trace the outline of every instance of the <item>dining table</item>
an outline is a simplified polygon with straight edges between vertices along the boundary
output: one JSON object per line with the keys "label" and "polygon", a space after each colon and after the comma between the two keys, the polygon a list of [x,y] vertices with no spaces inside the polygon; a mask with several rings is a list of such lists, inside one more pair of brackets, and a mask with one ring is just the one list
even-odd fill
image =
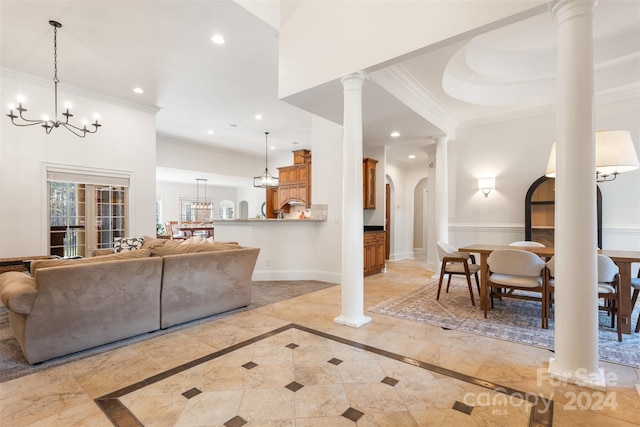
{"label": "dining table", "polygon": [[[621,328],[622,333],[627,334],[631,334],[631,314],[632,310],[631,301],[631,276],[633,263],[640,263],[640,251],[624,250],[604,250],[598,250],[598,253],[610,257],[618,267],[621,281],[620,296],[620,311],[622,323]],[[550,259],[554,254],[554,247],[517,246],[482,244],[474,244],[457,248],[460,252],[480,254],[480,293],[481,309],[489,305],[489,291],[487,287],[489,273],[488,268],[487,260],[492,252],[496,250],[509,249],[525,250],[534,253],[544,259]]]}

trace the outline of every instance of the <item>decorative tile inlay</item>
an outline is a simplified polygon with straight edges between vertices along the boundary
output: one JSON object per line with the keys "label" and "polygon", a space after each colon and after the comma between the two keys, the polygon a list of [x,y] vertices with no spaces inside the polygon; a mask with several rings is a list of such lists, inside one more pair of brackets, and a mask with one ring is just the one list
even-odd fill
{"label": "decorative tile inlay", "polygon": [[235,416],[235,417],[231,419],[223,424],[226,427],[240,427],[248,423],[247,422],[247,421],[243,419],[243,418],[239,416]]}
{"label": "decorative tile inlay", "polygon": [[303,386],[303,385],[294,381],[284,387],[295,393],[296,392],[305,386]]}
{"label": "decorative tile inlay", "polygon": [[193,389],[188,390],[181,394],[185,397],[185,398],[190,399],[195,396],[201,393],[201,391],[200,390],[196,388],[191,388]]}
{"label": "decorative tile inlay", "polygon": [[354,422],[357,422],[364,414],[364,413],[358,410],[351,407],[350,407],[341,415],[344,417]]}
{"label": "decorative tile inlay", "polygon": [[381,382],[385,384],[389,385],[393,387],[399,382],[399,380],[389,377],[385,377]]}
{"label": "decorative tile inlay", "polygon": [[457,400],[454,404],[452,409],[456,410],[465,414],[470,415],[473,409],[473,407],[458,401]]}
{"label": "decorative tile inlay", "polygon": [[248,370],[252,369],[258,366],[259,365],[253,362],[249,362],[244,364],[241,366]]}
{"label": "decorative tile inlay", "polygon": [[[281,380],[272,382],[277,388],[263,391],[264,399],[271,400],[272,396],[282,405],[277,414],[294,422],[318,415],[316,408],[330,389],[335,396],[335,386],[344,382],[337,370],[324,365],[323,359],[310,361],[307,352],[302,352],[297,362],[292,353],[282,349],[282,341],[269,347],[266,342],[260,346],[255,357],[246,355],[236,360],[259,357],[260,364],[250,361],[241,366],[248,370],[261,366],[255,373],[245,374],[235,361],[234,367],[228,369],[222,358],[237,351],[241,351],[256,343],[292,329],[315,337],[333,341],[332,346],[346,345],[355,350],[364,351],[383,357],[385,365],[395,361],[424,370],[428,379],[437,374],[447,377],[453,382],[464,381],[470,389],[478,387],[516,398],[524,393],[514,389],[452,371],[438,366],[298,325],[291,324],[284,326],[129,385],[94,400],[117,427],[136,425],[154,425],[154,419],[159,415],[152,405],[147,408],[136,408],[134,413],[127,406],[139,391],[150,402],[157,401],[162,403],[175,396],[175,391],[160,384],[168,379],[174,385],[182,372],[212,363],[211,375],[229,371],[219,379],[240,388],[244,377],[245,394],[255,386],[255,380],[266,374]],[[223,425],[227,427],[240,427],[250,423],[224,403],[235,402],[241,398],[242,390],[215,390],[223,382],[207,384],[206,380],[200,390],[194,387],[181,394],[188,400],[201,393],[217,393],[221,399],[220,408],[214,407],[212,413],[201,413],[198,403],[182,401],[183,415],[192,412],[189,416],[219,416],[215,421],[202,419],[203,424]],[[394,377],[384,377],[381,381],[382,372],[370,373],[364,385],[344,384],[337,388],[356,393],[355,398],[371,389],[384,394],[397,392],[380,385],[380,383],[394,387],[415,375],[398,368]],[[370,403],[377,404],[381,397],[378,393],[371,402],[365,398],[358,402],[352,400],[346,395],[332,400],[333,415],[337,415],[346,406],[353,404],[363,410],[350,407],[341,415],[355,423],[366,413],[378,413]],[[550,426],[553,414],[553,401],[537,398],[529,414],[523,413],[521,418],[530,419],[529,426]],[[273,413],[267,415],[260,398],[248,398],[247,411],[242,414],[257,422],[272,420]],[[346,365],[356,366],[368,372],[372,364],[360,359],[353,360],[347,356]],[[457,400],[451,409],[470,415],[474,408]],[[513,425],[527,425],[509,413],[510,421],[514,421]],[[334,357],[326,362],[336,366],[344,361]],[[188,374],[184,379],[185,389],[194,383]],[[294,393],[306,386],[308,391],[298,395]],[[280,365],[281,361],[274,354],[285,357],[285,365]],[[286,347],[293,349],[301,346],[291,342]],[[501,416],[485,412],[480,415],[491,417]],[[398,405],[386,408],[394,411],[401,405],[398,400]],[[284,387],[288,390],[282,390],[282,383],[292,381]],[[289,363],[293,364],[289,369],[282,367]],[[292,379],[299,378],[303,384]],[[289,378],[282,379],[283,373]],[[421,377],[419,370],[415,376]],[[323,365],[314,367],[314,363]]]}

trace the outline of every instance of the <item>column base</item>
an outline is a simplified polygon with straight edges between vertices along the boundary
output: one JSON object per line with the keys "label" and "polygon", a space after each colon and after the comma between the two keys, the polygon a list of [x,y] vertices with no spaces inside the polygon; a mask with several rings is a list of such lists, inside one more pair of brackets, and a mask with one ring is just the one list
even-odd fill
{"label": "column base", "polygon": [[360,316],[356,318],[351,317],[347,317],[343,315],[341,315],[335,318],[334,317],[334,322],[340,324],[352,327],[358,328],[370,322],[371,322],[371,318],[367,316]]}
{"label": "column base", "polygon": [[601,391],[606,391],[606,386],[605,373],[603,368],[597,368],[597,370],[593,372],[588,372],[584,369],[580,368],[574,371],[566,371],[556,365],[555,358],[550,358],[548,373],[549,378],[561,381],[564,383],[569,383],[584,387]]}

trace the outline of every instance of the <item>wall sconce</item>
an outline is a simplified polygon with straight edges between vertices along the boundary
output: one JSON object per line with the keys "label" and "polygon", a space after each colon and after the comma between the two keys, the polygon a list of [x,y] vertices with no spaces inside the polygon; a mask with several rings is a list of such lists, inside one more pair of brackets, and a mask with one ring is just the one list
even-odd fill
{"label": "wall sconce", "polygon": [[[596,182],[604,182],[614,180],[620,173],[638,169],[640,165],[633,143],[630,132],[626,131],[597,131],[595,134]],[[554,142],[551,150],[545,175],[549,177],[555,178],[556,174],[556,143]]]}
{"label": "wall sconce", "polygon": [[495,189],[495,178],[493,177],[486,177],[482,178],[478,178],[478,189],[482,192],[485,197],[489,197],[488,196],[491,191],[491,190]]}

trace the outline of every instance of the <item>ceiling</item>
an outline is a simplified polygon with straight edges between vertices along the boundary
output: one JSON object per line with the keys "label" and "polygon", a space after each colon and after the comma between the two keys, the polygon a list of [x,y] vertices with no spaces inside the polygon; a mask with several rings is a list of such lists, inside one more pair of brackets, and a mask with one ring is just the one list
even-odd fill
{"label": "ceiling", "polygon": [[[53,18],[64,25],[58,32],[58,74],[61,84],[96,92],[137,104],[158,107],[157,133],[199,143],[259,156],[264,154],[264,131],[270,131],[269,144],[275,146],[275,154],[310,147],[311,116],[309,112],[278,99],[278,30],[233,1],[0,1],[0,66],[46,79],[52,79],[53,29],[47,22]],[[391,66],[408,77],[458,125],[552,104],[555,96],[556,24],[548,12],[504,28],[399,61]],[[596,93],[607,93],[638,88],[640,79],[640,1],[600,0],[594,15]],[[388,145],[387,157],[406,164],[426,159],[426,147],[442,130],[400,101],[398,95],[389,92],[377,77],[382,71],[372,71],[363,93],[363,133],[366,146]],[[297,105],[308,106],[309,111],[337,122],[342,121],[341,89],[338,82],[331,82],[299,97]],[[217,33],[224,35],[226,44],[212,44],[211,37]],[[271,6],[271,18],[278,1],[261,3]],[[133,93],[133,87],[143,88],[144,94]],[[396,139],[389,136],[393,130],[401,133]],[[108,127],[108,116],[100,119]],[[408,154],[415,154],[417,158],[409,161]],[[2,99],[4,106],[11,99]]]}

